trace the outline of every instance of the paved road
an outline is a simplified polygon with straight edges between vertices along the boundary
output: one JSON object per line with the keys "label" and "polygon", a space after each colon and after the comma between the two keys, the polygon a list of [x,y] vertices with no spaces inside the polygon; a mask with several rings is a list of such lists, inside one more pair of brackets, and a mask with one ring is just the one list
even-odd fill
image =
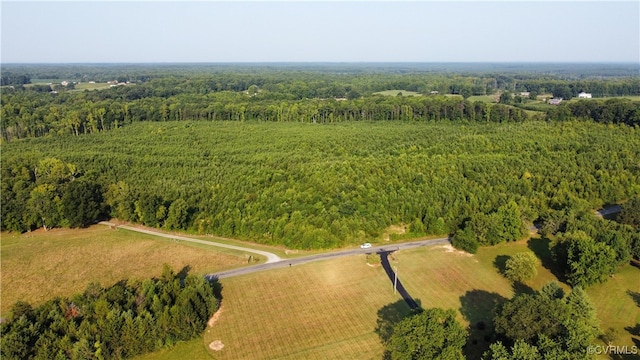
{"label": "paved road", "polygon": [[372,247],[368,249],[363,249],[357,248],[324,253],[291,259],[283,259],[276,255],[268,252],[214,242],[185,237],[184,236],[172,235],[125,225],[117,225],[103,220],[100,224],[166,238],[237,250],[261,255],[267,257],[266,263],[204,275],[205,277],[221,279],[271,269],[303,264],[314,261],[330,259],[358,254],[377,253],[382,253],[404,249],[445,244],[450,244],[450,238],[444,238],[414,241],[411,242]]}
{"label": "paved road", "polygon": [[230,249],[257,254],[258,254],[267,258],[266,264],[275,263],[282,260],[280,257],[272,253],[248,248],[208,241],[163,233],[155,231],[138,228],[125,225],[116,225],[109,222],[103,221],[98,224],[100,224],[132,231],[143,233],[166,238],[183,241]]}
{"label": "paved road", "polygon": [[[442,238],[387,245],[374,247],[367,249],[352,249],[342,250],[291,259],[282,259],[277,255],[268,252],[214,242],[167,234],[149,230],[123,225],[116,226],[115,224],[103,221],[100,224],[148,234],[172,239],[237,250],[261,255],[267,258],[266,263],[204,275],[205,277],[221,279],[272,269],[302,264],[314,261],[329,259],[358,254],[377,253],[385,253],[405,249],[420,247],[446,244],[450,244],[450,238]],[[620,211],[620,206],[614,206],[596,211],[596,214],[601,216],[615,213]],[[534,231],[538,230],[536,226],[532,226],[529,230]]]}
{"label": "paved road", "polygon": [[449,238],[434,239],[415,241],[405,243],[391,244],[384,246],[378,246],[367,249],[352,249],[330,252],[291,259],[284,259],[278,262],[261,264],[242,268],[223,271],[206,275],[207,278],[215,278],[220,279],[232,277],[270,269],[280,268],[308,263],[310,262],[360,254],[377,253],[386,253],[392,251],[428,246],[448,244],[451,242]]}

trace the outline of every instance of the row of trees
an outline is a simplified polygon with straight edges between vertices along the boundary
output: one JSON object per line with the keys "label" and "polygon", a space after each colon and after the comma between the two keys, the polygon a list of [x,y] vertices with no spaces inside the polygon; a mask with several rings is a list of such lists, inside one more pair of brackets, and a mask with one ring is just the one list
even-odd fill
{"label": "row of trees", "polygon": [[[131,75],[132,68],[122,67],[122,73],[117,73],[117,68],[97,70],[96,74],[110,74],[108,79],[131,80],[131,84],[98,91],[71,93],[49,94],[50,87],[36,84],[27,88],[3,86],[0,101],[0,129],[5,140],[59,133],[79,134],[108,130],[139,121],[194,120],[239,120],[328,122],[362,120],[419,120],[522,121],[528,118],[527,113],[514,107],[465,101],[469,96],[493,94],[497,91],[529,91],[533,93],[549,93],[569,99],[581,91],[591,91],[604,96],[640,95],[640,80],[635,78],[579,80],[525,75],[499,75],[492,73],[464,73],[444,74],[415,69],[407,72],[373,72],[351,69],[344,73],[331,69],[288,72],[279,69],[249,68],[237,72],[221,67],[208,74],[204,69],[175,69],[176,73],[163,72],[161,68],[148,68],[146,74]],[[598,121],[637,124],[637,115],[621,114],[615,109],[590,116],[584,110],[552,112],[548,118],[591,117]],[[449,97],[397,99],[374,96],[374,92],[393,89],[409,90],[424,94],[434,93],[459,95],[463,97]],[[81,72],[76,72],[79,81],[86,81],[91,71],[83,68]]]}
{"label": "row of trees", "polygon": [[561,120],[576,118],[593,120],[600,123],[613,124],[625,124],[631,126],[640,126],[640,102],[626,99],[609,99],[605,101],[599,100],[583,100],[575,102],[564,103],[550,111],[548,116]]}
{"label": "row of trees", "polygon": [[200,276],[183,274],[179,276],[165,264],[162,275],[158,278],[141,281],[132,280],[119,282],[106,288],[94,283],[88,285],[84,293],[67,298],[55,298],[35,308],[24,302],[18,302],[12,308],[10,319],[0,324],[0,353],[3,359],[122,359],[153,351],[180,341],[188,340],[201,335],[210,316],[218,309],[220,285],[209,282]]}
{"label": "row of trees", "polygon": [[[68,134],[79,135],[112,129],[143,121],[206,120],[296,122],[330,123],[349,121],[390,121],[394,120],[415,121],[461,120],[484,122],[521,122],[530,118],[524,110],[505,105],[466,101],[459,97],[434,96],[430,97],[395,97],[375,96],[341,101],[333,99],[279,100],[263,99],[261,94],[254,97],[241,93],[226,92],[203,95],[191,94],[174,95],[167,98],[159,97],[148,97],[143,94],[137,96],[99,100],[91,98],[95,92],[84,95],[76,94],[38,94],[21,92],[3,95],[0,122],[3,139],[8,140],[29,137],[37,137],[49,134]],[[146,91],[140,86],[128,88],[128,95]]]}

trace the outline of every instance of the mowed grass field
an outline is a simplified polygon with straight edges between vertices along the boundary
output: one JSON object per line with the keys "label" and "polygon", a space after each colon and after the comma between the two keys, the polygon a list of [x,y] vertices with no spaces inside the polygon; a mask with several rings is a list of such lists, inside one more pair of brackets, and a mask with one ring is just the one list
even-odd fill
{"label": "mowed grass field", "polygon": [[[205,330],[203,347],[219,339],[225,345],[221,351],[211,353],[215,359],[328,359],[334,358],[371,359],[379,358],[383,350],[375,330],[378,311],[385,306],[398,301],[399,297],[394,294],[389,280],[381,267],[371,267],[366,264],[365,255],[358,255],[327,261],[322,261],[243,276],[221,280],[223,299],[219,317],[214,326]],[[407,305],[400,305],[404,311],[409,311]]]}
{"label": "mowed grass field", "polygon": [[477,101],[491,103],[497,103],[499,98],[499,95],[475,95],[467,98],[467,100],[473,102]]}
{"label": "mowed grass field", "polygon": [[106,83],[97,83],[81,82],[83,83],[76,84],[75,87],[74,91],[94,90],[98,90],[110,88],[110,85]]}
{"label": "mowed grass field", "polygon": [[8,233],[1,233],[0,258],[1,263],[0,278],[0,288],[1,294],[0,313],[5,315],[17,300],[24,300],[36,305],[56,296],[70,296],[85,289],[90,282],[99,282],[104,286],[109,286],[122,279],[134,278],[143,279],[160,275],[164,263],[169,264],[177,272],[189,265],[190,273],[202,274],[247,265],[245,255],[231,250],[221,250],[213,247],[190,245],[182,242],[178,243],[171,240],[124,230],[114,230],[102,225],[96,225],[86,229],[53,229],[46,232],[42,230],[22,234]]}

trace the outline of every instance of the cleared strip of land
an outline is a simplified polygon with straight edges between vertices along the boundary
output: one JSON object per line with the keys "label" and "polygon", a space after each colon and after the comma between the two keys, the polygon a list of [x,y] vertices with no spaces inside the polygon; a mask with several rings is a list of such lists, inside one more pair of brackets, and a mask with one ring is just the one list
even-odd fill
{"label": "cleared strip of land", "polygon": [[100,224],[127,230],[171,239],[189,242],[201,244],[235,250],[245,252],[254,253],[268,258],[266,263],[273,263],[282,260],[279,256],[269,252],[242,247],[209,241],[202,240],[181,236],[164,233],[152,230],[144,229],[137,227],[122,225],[116,225],[112,223],[103,221]]}

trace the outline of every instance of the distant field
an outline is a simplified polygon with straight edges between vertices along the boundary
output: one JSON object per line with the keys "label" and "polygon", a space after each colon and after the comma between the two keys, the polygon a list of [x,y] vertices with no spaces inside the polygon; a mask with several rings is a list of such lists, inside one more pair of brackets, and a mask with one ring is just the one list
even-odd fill
{"label": "distant field", "polygon": [[[65,79],[31,79],[31,84],[38,84],[59,83]],[[27,83],[26,85],[28,85]]]}
{"label": "distant field", "polygon": [[583,99],[576,97],[575,97],[568,101],[573,102],[583,100],[599,100],[618,99],[627,99],[635,101],[640,101],[640,96],[621,96],[617,97],[596,97],[589,99]]}
{"label": "distant field", "polygon": [[402,90],[385,90],[387,91],[383,91],[374,93],[374,95],[395,96],[399,95],[397,94],[402,92],[402,96],[422,96],[422,94],[417,92]]}
{"label": "distant field", "polygon": [[496,103],[497,101],[497,97],[494,95],[488,95],[480,96],[482,95],[477,95],[475,96],[471,96],[466,100],[473,102],[477,101],[491,103]]}
{"label": "distant field", "polygon": [[71,91],[75,91],[94,90],[106,89],[110,87],[110,85],[106,83],[93,83],[83,82],[75,85],[75,89]]}
{"label": "distant field", "polygon": [[191,246],[152,236],[121,230],[112,230],[105,226],[97,225],[84,230],[55,229],[45,232],[41,230],[23,234],[2,233],[1,251],[0,258],[2,265],[0,277],[2,298],[0,313],[4,315],[17,300],[24,300],[36,305],[56,296],[69,296],[74,293],[83,291],[88,283],[95,281],[107,286],[126,278],[146,278],[160,275],[164,263],[171,265],[176,272],[189,265],[191,273],[202,274],[245,265],[246,261],[243,255],[230,250],[222,252],[214,248]]}

